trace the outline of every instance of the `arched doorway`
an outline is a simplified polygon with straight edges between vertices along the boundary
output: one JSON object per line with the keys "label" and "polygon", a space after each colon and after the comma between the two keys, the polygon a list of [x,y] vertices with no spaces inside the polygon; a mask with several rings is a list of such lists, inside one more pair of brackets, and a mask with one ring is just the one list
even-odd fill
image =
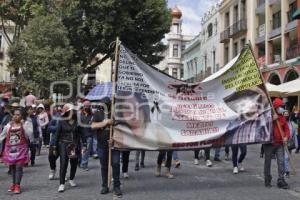
{"label": "arched doorway", "polygon": [[281,83],[280,79],[278,75],[279,74],[277,74],[273,72],[269,77],[269,78],[268,82],[275,85],[280,85]]}
{"label": "arched doorway", "polygon": [[[288,82],[296,79],[299,78],[299,74],[293,69],[292,69],[288,71],[285,76],[284,81],[284,82]],[[293,106],[298,104],[298,96],[289,96],[287,99],[287,103],[286,103],[288,110],[292,111]]]}

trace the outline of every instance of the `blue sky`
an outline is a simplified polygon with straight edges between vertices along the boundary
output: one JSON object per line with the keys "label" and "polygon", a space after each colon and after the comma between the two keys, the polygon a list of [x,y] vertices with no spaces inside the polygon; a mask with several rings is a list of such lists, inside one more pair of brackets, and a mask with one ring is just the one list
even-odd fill
{"label": "blue sky", "polygon": [[168,6],[171,8],[175,6],[176,5],[180,8],[183,13],[183,23],[182,27],[183,31],[184,34],[193,35],[194,35],[198,34],[201,28],[201,18],[204,14],[212,5],[216,4],[220,0],[168,0]]}

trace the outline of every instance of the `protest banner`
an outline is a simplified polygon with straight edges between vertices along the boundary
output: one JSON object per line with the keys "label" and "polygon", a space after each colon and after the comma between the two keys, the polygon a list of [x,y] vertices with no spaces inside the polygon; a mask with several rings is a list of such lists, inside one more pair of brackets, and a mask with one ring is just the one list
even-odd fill
{"label": "protest banner", "polygon": [[238,56],[216,73],[201,82],[189,83],[176,79],[146,64],[121,44],[117,72],[116,93],[114,106],[115,110],[114,143],[114,148],[125,149],[142,149],[149,150],[172,149],[189,149],[238,144],[266,143],[271,141],[272,120],[270,104],[265,87],[253,54],[249,46],[245,47]]}

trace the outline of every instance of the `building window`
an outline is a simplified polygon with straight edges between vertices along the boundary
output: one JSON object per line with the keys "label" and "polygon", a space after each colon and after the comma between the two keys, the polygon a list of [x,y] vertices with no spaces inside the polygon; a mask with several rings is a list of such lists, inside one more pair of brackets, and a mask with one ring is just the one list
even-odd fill
{"label": "building window", "polygon": [[181,80],[184,76],[184,71],[182,67],[180,70],[180,78]]}
{"label": "building window", "polygon": [[247,1],[243,0],[241,2],[241,13],[240,16],[241,14],[241,19],[246,19],[246,2]]}
{"label": "building window", "polygon": [[173,57],[179,57],[178,54],[178,44],[174,44],[173,47]]}
{"label": "building window", "polygon": [[213,61],[213,73],[216,72],[216,67],[215,64],[216,66],[215,60],[216,62],[216,54],[215,49],[212,53]]}
{"label": "building window", "polygon": [[278,12],[274,14],[273,13],[272,21],[272,25],[273,29],[276,29],[281,27],[281,11]]}
{"label": "building window", "polygon": [[227,47],[229,46],[225,47],[224,56],[224,60],[225,64],[227,64],[229,60],[229,47]]}
{"label": "building window", "polygon": [[233,46],[233,55],[234,57],[237,56],[238,52],[238,42],[235,42]]}
{"label": "building window", "polygon": [[164,72],[167,74],[169,74],[169,68],[167,68],[169,67],[165,68]]}
{"label": "building window", "polygon": [[213,25],[210,23],[208,26],[207,30],[208,32],[208,38],[210,38],[212,36],[213,32]]}
{"label": "building window", "polygon": [[186,45],[184,44],[182,44],[181,49],[181,51],[184,51],[186,47]]}
{"label": "building window", "polygon": [[244,38],[242,39],[241,40],[241,50],[245,47],[246,43],[246,39]]}
{"label": "building window", "polygon": [[172,76],[176,78],[178,77],[177,70],[177,68],[172,68]]}
{"label": "building window", "polygon": [[234,20],[233,18],[234,22],[236,22],[240,19],[239,18],[238,5],[234,6]]}
{"label": "building window", "polygon": [[204,59],[204,68],[206,72],[207,69],[207,54],[205,52]]}
{"label": "building window", "polygon": [[230,26],[230,14],[228,11],[225,15],[225,28],[226,28]]}

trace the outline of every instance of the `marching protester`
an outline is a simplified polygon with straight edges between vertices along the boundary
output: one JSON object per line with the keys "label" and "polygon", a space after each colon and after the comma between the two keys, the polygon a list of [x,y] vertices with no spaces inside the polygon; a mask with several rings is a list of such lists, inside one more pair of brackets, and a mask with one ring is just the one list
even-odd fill
{"label": "marching protester", "polygon": [[[287,145],[289,153],[291,154],[293,149],[297,149],[295,148],[298,147],[297,130],[294,125],[294,123],[289,115],[289,112],[286,110],[284,113],[284,117],[285,117],[289,127],[290,133],[290,139],[288,141]],[[289,157],[288,152],[285,151],[285,159],[284,163],[285,169],[285,176],[288,177],[289,177],[290,173],[289,168]]]}
{"label": "marching protester", "polygon": [[46,113],[45,108],[43,104],[39,104],[37,107],[39,123],[40,124],[42,133],[43,141],[44,146],[47,147],[49,146],[50,136],[47,130],[47,126],[49,122],[49,118],[47,112]]}
{"label": "marching protester", "polygon": [[[98,151],[98,155],[100,160],[101,169],[102,185],[101,194],[105,194],[109,193],[108,182],[108,178],[109,156],[109,142],[109,128],[112,123],[112,120],[108,119],[110,115],[111,110],[111,102],[109,98],[105,98],[101,101],[106,105],[103,105],[104,108],[99,110],[95,112],[92,124],[92,129],[94,129],[97,136]],[[112,168],[113,186],[113,191],[115,196],[120,197],[122,196],[122,192],[120,186],[121,186],[120,179],[120,151],[115,149],[111,149],[111,164]]]}
{"label": "marching protester", "polygon": [[60,184],[57,192],[65,192],[65,180],[69,161],[71,166],[69,183],[71,187],[76,187],[77,185],[74,180],[78,164],[78,158],[80,155],[80,146],[81,146],[80,142],[82,141],[82,151],[85,151],[86,147],[86,143],[85,139],[82,134],[78,125],[77,119],[77,115],[72,104],[64,104],[62,112],[62,117],[59,121],[55,137],[56,146],[54,147],[55,151],[54,150],[54,155],[56,155],[58,149],[60,160]]}
{"label": "marching protester", "polygon": [[[145,168],[145,163],[144,165],[145,161],[144,163],[145,159],[145,150],[138,150],[140,151],[136,151],[135,160],[135,171],[137,171],[141,168],[139,167],[144,168]],[[141,155],[141,159],[140,161],[140,157]]]}
{"label": "marching protester", "polygon": [[[236,144],[231,146],[232,152],[232,156],[233,170],[233,174],[238,174],[240,170],[241,172],[245,171],[245,170],[242,163],[246,156],[247,152],[247,146],[244,144]],[[238,159],[238,153],[240,149],[240,155]]]}
{"label": "marching protester", "polygon": [[9,166],[11,171],[12,177],[12,183],[7,192],[12,192],[16,194],[21,194],[21,186],[20,186],[23,174],[23,166],[29,162],[29,140],[33,140],[32,129],[32,125],[29,121],[22,122],[22,113],[20,109],[15,109],[13,113],[12,121],[5,126],[0,136],[0,143],[5,139],[5,146],[3,156],[3,162]]}
{"label": "marching protester", "polygon": [[172,157],[173,151],[171,150],[167,150],[169,151],[159,151],[159,153],[157,159],[157,165],[155,173],[156,178],[161,176],[161,168],[164,157],[166,156],[166,161],[165,165],[166,169],[165,176],[170,179],[173,179],[174,177],[174,176],[171,172]]}
{"label": "marching protester", "polygon": [[[290,132],[288,124],[283,114],[285,110],[283,107],[284,104],[282,100],[283,99],[277,98],[273,101],[273,106],[276,112],[273,116],[273,143],[264,145],[265,162],[264,163],[264,172],[265,186],[268,187],[272,187],[271,182],[272,178],[271,173],[271,168],[272,154],[275,153],[277,160],[278,173],[278,177],[277,184],[278,188],[287,189],[289,188],[289,186],[286,182],[284,176],[284,153],[285,149],[284,146],[287,142],[290,136]],[[282,129],[284,133],[281,133],[280,129]],[[278,125],[280,126],[282,127],[278,127]]]}
{"label": "marching protester", "polygon": [[93,151],[93,140],[94,132],[91,128],[90,126],[92,122],[93,118],[93,116],[91,108],[91,103],[88,101],[84,101],[83,104],[83,108],[82,112],[80,116],[80,123],[81,129],[84,135],[85,139],[87,143],[87,150],[84,152],[82,154],[80,166],[83,170],[87,171],[89,170],[88,166],[90,153],[91,155]]}
{"label": "marching protester", "polygon": [[[210,148],[205,148],[204,150],[205,154],[205,159],[207,168],[208,167],[212,167],[212,162],[210,160]],[[195,151],[194,149],[194,164],[197,165],[199,164],[200,156],[199,158],[200,149],[196,149]]]}
{"label": "marching protester", "polygon": [[32,123],[33,131],[33,138],[31,142],[30,140],[30,156],[31,166],[34,166],[35,164],[35,162],[36,152],[39,144],[40,130],[41,132],[38,119],[34,112],[32,105],[27,107],[27,112],[28,118],[27,120]]}
{"label": "marching protester", "polygon": [[56,133],[59,122],[59,118],[60,120],[62,110],[61,107],[58,107],[53,115],[51,120],[49,123],[48,130],[50,134],[50,144],[48,158],[49,163],[50,167],[49,180],[54,180],[56,173],[56,160],[57,160],[59,156],[55,151],[58,150],[59,152],[59,149],[55,149],[56,143],[55,138],[56,140]]}

